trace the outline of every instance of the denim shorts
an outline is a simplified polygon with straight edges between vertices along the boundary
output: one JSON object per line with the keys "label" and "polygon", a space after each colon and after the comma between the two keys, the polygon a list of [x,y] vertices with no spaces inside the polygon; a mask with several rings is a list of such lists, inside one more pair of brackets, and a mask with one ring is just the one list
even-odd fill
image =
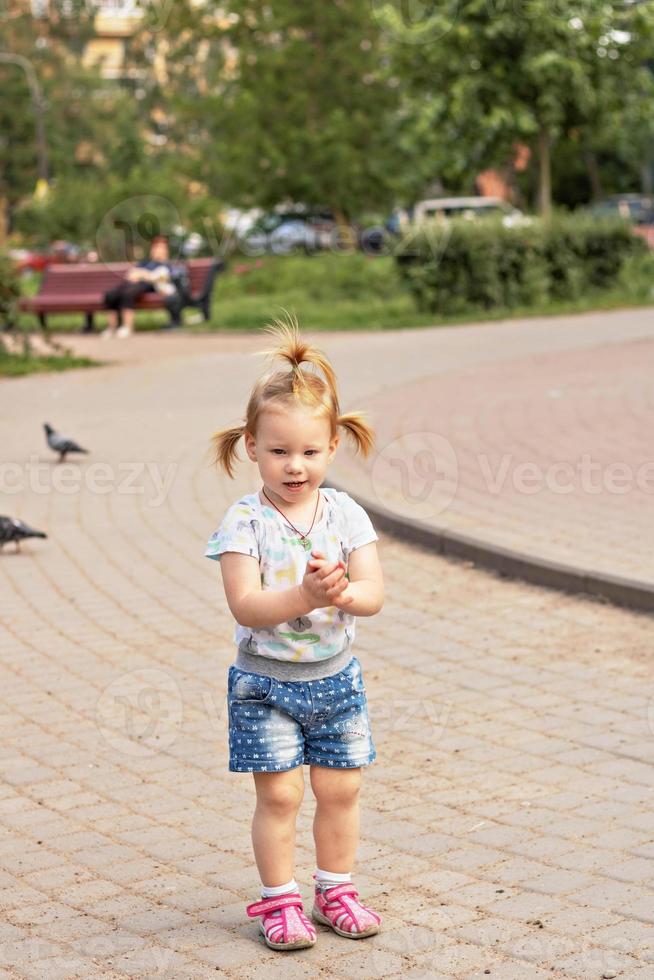
{"label": "denim shorts", "polygon": [[236,772],[285,771],[304,764],[343,768],[367,766],[375,760],[376,754],[370,729],[366,696],[360,662],[353,656],[346,668],[340,672],[325,678],[308,681],[281,681],[264,674],[245,671],[233,665],[229,666],[227,696],[229,719],[229,770]]}

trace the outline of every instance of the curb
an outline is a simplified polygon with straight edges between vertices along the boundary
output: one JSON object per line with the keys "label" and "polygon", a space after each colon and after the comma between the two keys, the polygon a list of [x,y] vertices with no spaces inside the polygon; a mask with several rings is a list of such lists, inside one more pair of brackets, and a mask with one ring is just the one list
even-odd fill
{"label": "curb", "polygon": [[[520,579],[529,583],[570,593],[581,593],[641,612],[654,612],[654,585],[644,581],[594,572],[579,566],[539,558],[535,555],[489,544],[479,539],[417,520],[402,517],[375,503],[357,493],[354,497],[368,513],[377,528],[391,535],[422,546],[441,555],[469,561],[503,575]],[[338,490],[347,490],[331,481],[329,485]]]}

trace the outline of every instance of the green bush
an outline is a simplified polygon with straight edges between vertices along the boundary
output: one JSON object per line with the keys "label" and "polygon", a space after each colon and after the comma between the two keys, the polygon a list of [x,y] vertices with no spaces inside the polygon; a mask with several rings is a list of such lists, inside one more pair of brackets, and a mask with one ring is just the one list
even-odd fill
{"label": "green bush", "polygon": [[387,329],[431,323],[431,316],[417,313],[413,298],[403,284],[394,260],[391,256],[367,256],[361,253],[339,254],[325,252],[309,257],[301,255],[248,257],[231,256],[226,273],[218,278],[212,309],[211,329],[256,330],[284,309],[294,312],[304,328],[313,330],[356,329],[364,330]]}
{"label": "green bush", "polygon": [[18,310],[18,302],[21,292],[19,278],[14,262],[4,253],[0,251],[0,330],[12,328],[16,322]]}
{"label": "green bush", "polygon": [[236,255],[230,259],[228,271],[219,281],[220,298],[262,295],[283,297],[300,291],[307,299],[332,301],[381,298],[391,299],[403,290],[391,257],[368,256],[362,253],[338,254],[324,252],[309,258],[303,255],[247,257]]}
{"label": "green bush", "polygon": [[552,301],[572,301],[611,289],[620,281],[621,272],[628,258],[646,253],[647,246],[622,219],[601,219],[561,214],[546,221],[535,218],[531,223],[508,228],[496,220],[454,221],[444,226],[430,226],[405,239],[399,248],[396,257],[403,278],[422,311],[448,315],[501,309],[512,310],[539,306]]}

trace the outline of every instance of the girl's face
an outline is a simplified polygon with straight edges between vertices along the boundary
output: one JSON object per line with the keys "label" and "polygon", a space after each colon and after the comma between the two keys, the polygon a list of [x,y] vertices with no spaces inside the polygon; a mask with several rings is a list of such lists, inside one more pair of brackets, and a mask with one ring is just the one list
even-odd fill
{"label": "girl's face", "polygon": [[304,407],[287,408],[276,406],[265,409],[260,415],[255,436],[246,432],[245,445],[249,458],[257,463],[266,491],[273,501],[279,505],[308,502],[323,481],[328,466],[332,460],[339,441],[338,434],[331,439],[329,421]]}

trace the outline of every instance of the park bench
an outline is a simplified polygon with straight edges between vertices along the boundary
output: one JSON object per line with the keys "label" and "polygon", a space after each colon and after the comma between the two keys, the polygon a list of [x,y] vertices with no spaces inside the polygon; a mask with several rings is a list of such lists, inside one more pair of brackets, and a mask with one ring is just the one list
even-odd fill
{"label": "park bench", "polygon": [[[115,262],[116,263],[53,264],[46,268],[37,295],[20,299],[20,307],[23,311],[34,313],[39,319],[43,331],[47,330],[47,315],[61,313],[84,313],[86,318],[84,332],[92,332],[94,314],[105,309],[103,299],[105,293],[119,283],[133,263]],[[210,320],[211,295],[216,275],[224,270],[225,262],[212,258],[189,259],[185,264],[188,275],[189,287],[185,305],[199,308],[205,320]],[[165,308],[165,297],[155,292],[147,292],[137,300],[136,309],[153,310]]]}

